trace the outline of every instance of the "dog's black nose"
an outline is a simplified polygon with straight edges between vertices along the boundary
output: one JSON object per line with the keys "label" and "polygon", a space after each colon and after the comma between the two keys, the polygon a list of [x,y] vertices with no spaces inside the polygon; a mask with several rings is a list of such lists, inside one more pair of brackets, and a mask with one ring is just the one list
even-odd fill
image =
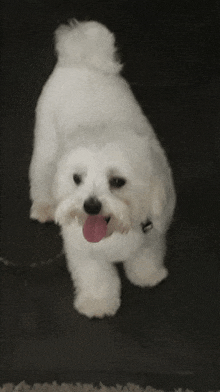
{"label": "dog's black nose", "polygon": [[91,215],[97,215],[101,211],[102,205],[100,201],[96,198],[92,197],[88,199],[84,202],[84,208],[85,212]]}

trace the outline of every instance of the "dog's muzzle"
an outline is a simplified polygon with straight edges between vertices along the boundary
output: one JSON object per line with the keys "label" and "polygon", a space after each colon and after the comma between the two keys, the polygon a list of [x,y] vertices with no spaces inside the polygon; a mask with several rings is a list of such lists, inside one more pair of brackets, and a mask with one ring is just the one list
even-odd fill
{"label": "dog's muzzle", "polygon": [[86,213],[90,215],[96,215],[100,213],[102,207],[102,203],[96,198],[95,197],[91,197],[85,201],[83,206]]}

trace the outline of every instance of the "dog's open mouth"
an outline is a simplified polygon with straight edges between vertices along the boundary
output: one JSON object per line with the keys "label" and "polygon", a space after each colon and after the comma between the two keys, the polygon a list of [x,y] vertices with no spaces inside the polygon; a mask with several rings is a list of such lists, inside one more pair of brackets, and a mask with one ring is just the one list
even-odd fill
{"label": "dog's open mouth", "polygon": [[104,238],[108,235],[107,234],[108,224],[111,218],[110,216],[104,217],[106,216],[98,215],[89,215],[86,220],[83,227],[83,234],[85,238],[88,242],[92,242],[95,243],[99,242]]}

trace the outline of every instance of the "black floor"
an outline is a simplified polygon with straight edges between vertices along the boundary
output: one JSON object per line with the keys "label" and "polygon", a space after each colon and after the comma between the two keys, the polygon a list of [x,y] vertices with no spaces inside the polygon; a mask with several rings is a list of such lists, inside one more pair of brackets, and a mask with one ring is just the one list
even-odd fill
{"label": "black floor", "polygon": [[[166,2],[95,1],[18,1],[2,2],[2,108],[1,113],[2,149],[2,183],[1,206],[2,211],[1,314],[1,338],[2,348],[0,358],[1,382],[18,382],[24,379],[30,383],[56,380],[60,382],[101,382],[111,385],[118,383],[135,382],[145,386],[150,384],[156,388],[191,388],[200,392],[220,388],[218,377],[220,373],[219,300],[220,231],[219,226],[220,211],[219,194],[220,140],[219,123],[220,95],[217,53],[219,14],[218,2],[211,2],[207,8],[204,1],[200,7],[182,5],[169,7]],[[52,33],[59,23],[71,18],[95,19],[107,24],[115,32],[125,65],[124,73],[155,129],[167,153],[173,169],[178,201],[175,217],[168,236],[167,265],[171,274],[167,280],[154,289],[140,289],[131,285],[124,276],[122,267],[118,266],[123,283],[122,306],[115,317],[101,320],[90,320],[78,314],[72,307],[73,294],[72,283],[66,270],[59,230],[53,225],[41,225],[29,220],[28,180],[27,175],[32,148],[32,134],[36,101],[42,87],[54,64]]]}

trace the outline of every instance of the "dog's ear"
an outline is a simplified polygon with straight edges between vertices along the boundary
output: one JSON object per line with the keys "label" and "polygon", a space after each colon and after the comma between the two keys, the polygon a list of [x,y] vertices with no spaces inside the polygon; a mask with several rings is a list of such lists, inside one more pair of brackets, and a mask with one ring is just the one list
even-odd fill
{"label": "dog's ear", "polygon": [[166,226],[169,222],[172,216],[175,205],[175,194],[173,182],[172,173],[165,154],[159,143],[156,139],[153,139],[150,148],[150,152],[151,166],[152,168],[150,182],[149,203],[148,207],[150,211],[150,216],[154,223],[156,220],[161,228]]}

